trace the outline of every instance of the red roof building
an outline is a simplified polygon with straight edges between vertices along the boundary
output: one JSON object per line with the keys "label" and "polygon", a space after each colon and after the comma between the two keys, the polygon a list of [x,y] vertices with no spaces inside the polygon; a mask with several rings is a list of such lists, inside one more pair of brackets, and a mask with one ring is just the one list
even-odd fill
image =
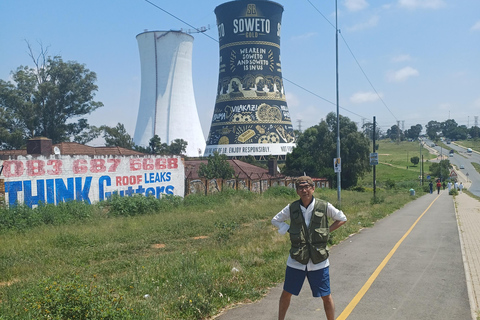
{"label": "red roof building", "polygon": [[45,156],[57,154],[66,155],[77,155],[100,156],[136,156],[134,155],[142,156],[146,154],[144,153],[120,147],[93,147],[73,142],[62,142],[58,144],[52,145],[51,140],[43,137],[37,137],[29,140],[27,143],[27,149],[15,150],[0,150],[0,159],[14,158],[20,156],[27,156],[28,154],[37,155],[43,155]]}

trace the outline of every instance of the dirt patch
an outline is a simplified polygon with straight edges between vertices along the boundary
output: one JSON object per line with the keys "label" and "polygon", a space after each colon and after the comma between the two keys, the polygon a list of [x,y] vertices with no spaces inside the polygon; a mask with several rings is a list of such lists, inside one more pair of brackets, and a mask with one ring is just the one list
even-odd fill
{"label": "dirt patch", "polygon": [[210,237],[206,236],[196,236],[198,237],[193,237],[194,240],[204,239],[208,239]]}
{"label": "dirt patch", "polygon": [[151,247],[155,249],[162,249],[166,247],[166,245],[164,244],[153,244]]}
{"label": "dirt patch", "polygon": [[0,282],[0,287],[10,286],[11,285],[20,281],[17,279],[15,279],[10,281],[4,282]]}

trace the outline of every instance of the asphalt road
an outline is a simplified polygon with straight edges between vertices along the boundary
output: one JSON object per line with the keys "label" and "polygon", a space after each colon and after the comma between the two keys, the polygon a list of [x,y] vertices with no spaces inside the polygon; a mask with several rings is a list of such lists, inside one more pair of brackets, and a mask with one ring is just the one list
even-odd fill
{"label": "asphalt road", "polygon": [[[469,302],[453,200],[445,190],[439,194],[426,195],[408,204],[388,217],[376,223],[374,227],[365,229],[331,249],[331,288],[336,307],[336,320],[391,319],[399,320],[426,319],[471,319]],[[228,311],[216,319],[224,320],[277,320],[278,299],[282,290],[280,285],[271,290],[265,298],[256,303],[243,305]],[[286,319],[316,320],[325,318],[321,299],[312,298],[308,285],[305,284],[299,297],[293,297]]]}
{"label": "asphalt road", "polygon": [[471,163],[475,162],[480,164],[480,154],[475,152],[469,153],[466,152],[466,148],[460,147],[454,144],[450,144],[451,147],[459,153],[455,153],[453,157],[449,157],[450,162],[460,167],[460,165],[464,165],[464,169],[459,169],[462,173],[466,175],[468,174],[468,178],[472,183],[469,189],[469,191],[478,196],[480,196],[480,174],[476,170]]}

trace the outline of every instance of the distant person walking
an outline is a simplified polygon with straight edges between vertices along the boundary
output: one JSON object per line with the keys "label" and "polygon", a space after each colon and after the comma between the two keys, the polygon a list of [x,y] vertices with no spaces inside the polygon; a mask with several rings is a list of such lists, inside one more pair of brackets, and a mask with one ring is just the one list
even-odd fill
{"label": "distant person walking", "polygon": [[431,195],[433,192],[433,183],[431,180],[429,183],[429,189]]}
{"label": "distant person walking", "polygon": [[440,193],[441,185],[440,179],[438,179],[436,184],[437,190],[437,194],[439,194]]}
{"label": "distant person walking", "polygon": [[447,187],[450,194],[450,192],[452,187],[452,183],[450,180],[447,185]]}
{"label": "distant person walking", "polygon": [[464,186],[462,182],[460,182],[459,187],[459,191],[461,194]]}
{"label": "distant person walking", "polygon": [[442,184],[443,190],[445,190],[446,186],[446,184],[444,180]]}
{"label": "distant person walking", "polygon": [[454,187],[457,192],[459,189],[457,181],[455,181],[454,186]]}
{"label": "distant person walking", "polygon": [[[347,219],[343,213],[328,202],[312,197],[315,189],[312,179],[303,175],[296,180],[296,191],[300,198],[282,209],[271,221],[273,225],[277,227],[280,234],[284,234],[288,231],[290,235],[291,247],[287,262],[283,291],[280,297],[278,319],[284,320],[293,294],[298,297],[306,277],[309,282],[313,296],[322,298],[327,320],[334,320],[334,304],[330,289],[329,266],[329,253],[327,244],[330,232],[334,231],[345,223]],[[329,227],[328,218],[334,219],[333,223]],[[290,220],[290,225],[284,221]]]}

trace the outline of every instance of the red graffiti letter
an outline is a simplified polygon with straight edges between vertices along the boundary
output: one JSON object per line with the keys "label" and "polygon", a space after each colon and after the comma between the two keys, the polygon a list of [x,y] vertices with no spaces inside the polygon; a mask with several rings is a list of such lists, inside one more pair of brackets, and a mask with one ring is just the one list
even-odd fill
{"label": "red graffiti letter", "polygon": [[73,161],[73,170],[74,174],[83,174],[87,173],[88,169],[87,165],[86,167],[87,161],[84,159],[78,159]]}
{"label": "red graffiti letter", "polygon": [[45,164],[43,160],[28,160],[27,163],[27,172],[29,176],[37,176],[44,175],[45,173],[44,166]]}

